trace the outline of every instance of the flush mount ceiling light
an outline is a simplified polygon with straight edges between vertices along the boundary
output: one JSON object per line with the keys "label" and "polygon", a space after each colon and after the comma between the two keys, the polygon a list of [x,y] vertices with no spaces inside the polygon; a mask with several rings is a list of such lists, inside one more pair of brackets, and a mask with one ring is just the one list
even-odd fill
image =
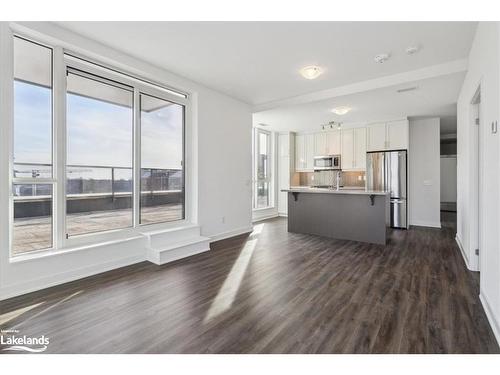
{"label": "flush mount ceiling light", "polygon": [[305,78],[310,80],[315,79],[320,76],[323,72],[322,68],[318,66],[308,66],[304,67],[300,70],[300,74]]}
{"label": "flush mount ceiling light", "polygon": [[391,56],[387,53],[383,53],[379,54],[374,57],[374,61],[378,63],[383,63],[389,59],[390,57]]}
{"label": "flush mount ceiling light", "polygon": [[330,111],[338,115],[344,115],[348,113],[351,109],[350,107],[345,106],[342,106],[334,108]]}

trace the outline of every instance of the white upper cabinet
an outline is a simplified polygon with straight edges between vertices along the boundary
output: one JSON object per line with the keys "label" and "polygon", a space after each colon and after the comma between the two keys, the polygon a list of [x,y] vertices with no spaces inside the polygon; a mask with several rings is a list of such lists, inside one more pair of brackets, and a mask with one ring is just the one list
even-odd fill
{"label": "white upper cabinet", "polygon": [[366,169],[366,128],[356,128],[352,129],[348,129],[342,130],[342,141],[341,164],[342,170],[347,171],[358,171]]}
{"label": "white upper cabinet", "polygon": [[327,154],[325,155],[334,155],[341,154],[341,131],[332,131],[327,133]]}
{"label": "white upper cabinet", "polygon": [[311,171],[313,171],[314,167],[314,157],[315,135],[313,134],[306,134],[305,137],[305,142],[306,164],[306,170]]}
{"label": "white upper cabinet", "polygon": [[401,120],[392,122],[372,124],[368,125],[367,130],[367,151],[377,151],[401,149],[408,149],[409,124],[407,120]]}
{"label": "white upper cabinet", "polygon": [[297,134],[295,137],[295,171],[312,171],[314,167],[315,141],[315,134]]}
{"label": "white upper cabinet", "polygon": [[305,142],[305,135],[296,135],[295,140],[295,169],[298,171],[305,170],[306,168]]}
{"label": "white upper cabinet", "polygon": [[331,155],[340,154],[341,150],[341,131],[330,131],[328,132],[319,132],[314,134],[314,156],[326,156]]}
{"label": "white upper cabinet", "polygon": [[366,128],[355,128],[354,131],[354,169],[359,170],[366,170]]}
{"label": "white upper cabinet", "polygon": [[342,143],[341,162],[341,166],[342,170],[350,170],[354,168],[354,129],[346,129],[342,131],[342,136],[341,134]]}
{"label": "white upper cabinet", "polygon": [[387,123],[387,140],[389,149],[408,149],[409,137],[409,123],[406,119],[402,121],[398,121]]}
{"label": "white upper cabinet", "polygon": [[380,123],[378,124],[372,124],[367,127],[367,151],[377,151],[386,149],[386,123]]}
{"label": "white upper cabinet", "polygon": [[327,155],[327,133],[325,132],[314,133],[314,156],[322,156]]}

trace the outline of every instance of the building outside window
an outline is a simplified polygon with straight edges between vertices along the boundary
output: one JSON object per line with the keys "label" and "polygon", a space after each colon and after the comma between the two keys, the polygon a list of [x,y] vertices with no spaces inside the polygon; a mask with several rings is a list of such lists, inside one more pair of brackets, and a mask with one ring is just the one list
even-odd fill
{"label": "building outside window", "polygon": [[271,176],[271,162],[272,156],[271,133],[267,131],[258,128],[254,128],[254,167],[253,200],[253,205],[254,209],[260,209],[272,206],[272,188],[273,186]]}
{"label": "building outside window", "polygon": [[[185,169],[184,165],[186,106],[190,104],[187,96],[63,53],[54,55],[54,48],[15,35],[14,40],[14,103],[12,185],[11,201],[13,205],[11,255],[15,256],[41,250],[64,248],[71,239],[87,235],[139,227],[143,225],[175,222],[185,220]],[[64,90],[54,90],[54,77],[62,75],[55,67],[65,72]],[[63,116],[53,116],[55,99],[64,104]],[[56,128],[65,135],[64,140],[56,136]],[[61,59],[58,64],[54,64],[55,56]]]}

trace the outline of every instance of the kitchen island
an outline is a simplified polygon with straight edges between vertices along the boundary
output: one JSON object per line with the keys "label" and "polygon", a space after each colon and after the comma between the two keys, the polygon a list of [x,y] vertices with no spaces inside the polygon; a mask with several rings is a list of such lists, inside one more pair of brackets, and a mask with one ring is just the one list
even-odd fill
{"label": "kitchen island", "polygon": [[337,190],[325,188],[293,188],[282,190],[288,193],[288,232],[320,235],[333,238],[380,244],[386,244],[386,234],[390,221],[390,193],[382,191],[352,190],[343,189]]}

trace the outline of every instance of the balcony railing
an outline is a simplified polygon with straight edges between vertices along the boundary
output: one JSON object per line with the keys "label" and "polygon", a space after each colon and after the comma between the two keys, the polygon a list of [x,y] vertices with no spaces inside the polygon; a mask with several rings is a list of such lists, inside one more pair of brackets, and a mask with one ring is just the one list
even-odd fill
{"label": "balcony railing", "polygon": [[[133,174],[132,168],[116,166],[68,165],[67,170],[66,191],[67,213],[81,213],[91,211],[108,211],[132,208]],[[183,187],[183,171],[178,169],[142,168],[141,173],[141,194],[140,201],[141,207],[148,207],[175,204],[182,204],[184,200]],[[52,195],[52,187],[48,184],[37,184],[17,182],[14,186],[14,217],[19,218],[50,215]],[[50,178],[52,174],[51,164],[14,163],[14,177],[41,177]]]}
{"label": "balcony railing", "polygon": [[[85,165],[67,165],[66,193],[68,197],[76,197],[82,195],[88,195],[111,194],[112,197],[132,194],[133,188],[132,167]],[[152,196],[158,193],[183,190],[183,173],[181,169],[141,168],[141,196],[146,193]],[[51,164],[35,163],[14,163],[14,178],[26,177],[31,178],[50,178],[52,174],[52,168]],[[46,190],[48,185],[28,184],[20,184],[15,187],[19,190],[13,192],[16,197],[35,197],[49,196],[50,192]]]}

